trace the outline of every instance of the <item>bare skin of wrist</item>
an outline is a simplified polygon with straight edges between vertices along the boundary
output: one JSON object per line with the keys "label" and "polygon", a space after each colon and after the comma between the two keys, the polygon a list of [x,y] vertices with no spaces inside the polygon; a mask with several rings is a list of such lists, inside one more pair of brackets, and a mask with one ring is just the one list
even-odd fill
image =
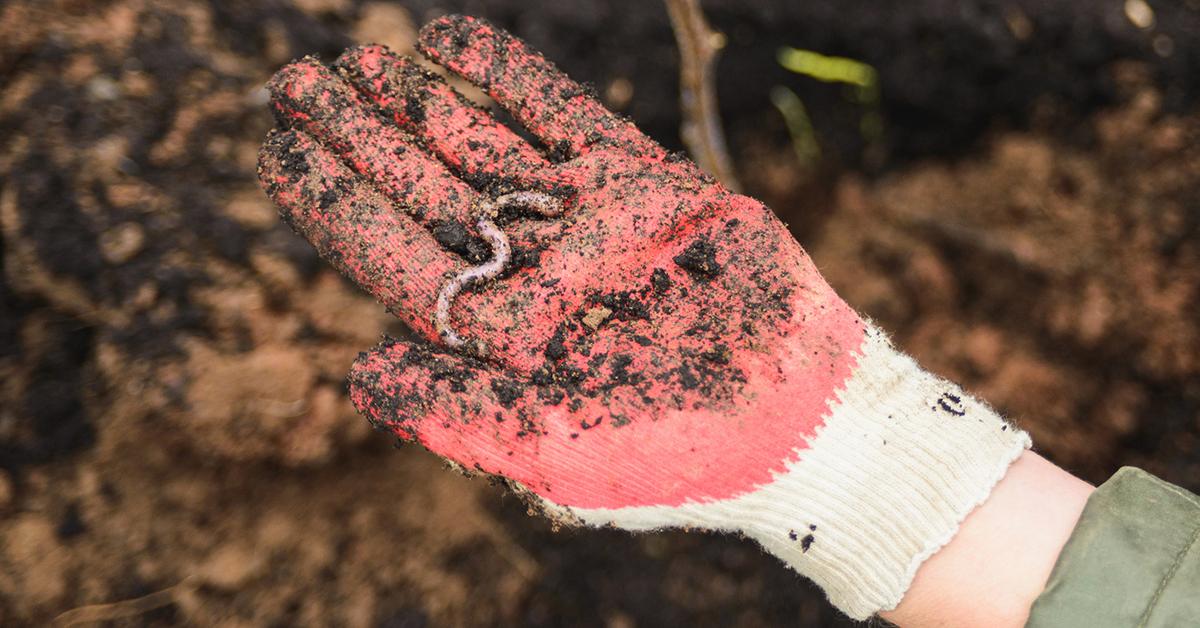
{"label": "bare skin of wrist", "polygon": [[920,567],[910,588],[895,610],[880,613],[881,617],[904,628],[957,627],[982,626],[1001,628],[1024,626],[1031,606],[1042,590],[1094,487],[1063,470],[1031,451],[1026,451],[1014,463],[986,501],[969,515],[954,538]]}

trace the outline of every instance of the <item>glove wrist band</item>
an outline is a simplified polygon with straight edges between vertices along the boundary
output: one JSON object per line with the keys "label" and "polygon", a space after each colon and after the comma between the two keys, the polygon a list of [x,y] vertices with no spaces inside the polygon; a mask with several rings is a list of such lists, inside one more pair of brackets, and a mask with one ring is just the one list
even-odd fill
{"label": "glove wrist band", "polygon": [[834,605],[856,620],[897,606],[921,564],[952,538],[966,516],[986,499],[1014,460],[1032,444],[1027,434],[1006,423],[992,408],[966,394],[957,386],[920,368],[912,359],[896,350],[882,332],[870,325],[851,377],[830,404],[822,427],[772,481],[738,497],[710,502],[604,510],[570,508],[561,514],[588,524],[643,530],[667,527],[699,528],[745,534],[822,588]]}
{"label": "glove wrist band", "polygon": [[920,368],[911,358],[895,350],[882,332],[872,327],[863,345],[856,369],[807,449],[773,483],[739,499],[747,501],[740,530],[823,588],[831,602],[852,618],[862,619],[897,606],[921,564],[951,539],[968,513],[985,501],[1015,459],[1032,444],[1028,435],[1007,423],[993,409],[963,392],[959,387]]}

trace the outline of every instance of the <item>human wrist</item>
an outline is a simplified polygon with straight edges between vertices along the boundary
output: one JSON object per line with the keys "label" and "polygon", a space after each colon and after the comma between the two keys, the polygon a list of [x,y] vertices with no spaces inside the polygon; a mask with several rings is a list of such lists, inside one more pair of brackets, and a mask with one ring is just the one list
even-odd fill
{"label": "human wrist", "polygon": [[883,618],[905,628],[946,625],[1003,627],[1024,625],[1033,602],[1041,592],[1094,487],[1075,477],[1030,450],[1021,455],[985,502],[968,516],[953,539],[920,567],[908,592],[895,609],[880,613]]}

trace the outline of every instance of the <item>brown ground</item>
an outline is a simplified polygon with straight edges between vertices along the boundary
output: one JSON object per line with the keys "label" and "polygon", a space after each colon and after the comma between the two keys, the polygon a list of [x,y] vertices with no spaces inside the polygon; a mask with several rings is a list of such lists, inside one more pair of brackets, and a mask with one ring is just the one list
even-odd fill
{"label": "brown ground", "polygon": [[[0,7],[0,254],[0,625],[41,625],[66,609],[132,598],[171,587],[168,604],[116,625],[677,625],[829,625],[834,616],[814,590],[740,540],[672,533],[634,537],[609,531],[555,531],[484,481],[460,478],[417,447],[395,448],[352,413],[341,382],[350,360],[391,325],[383,310],[328,271],[278,220],[252,177],[256,147],[270,125],[261,86],[274,68],[301,52],[334,52],[349,40],[380,40],[402,48],[412,35],[412,16],[390,5],[333,0],[253,4],[127,0],[122,2],[12,2]],[[736,156],[750,189],[786,216],[836,288],[930,368],[964,383],[1031,431],[1041,452],[1095,482],[1124,464],[1139,465],[1196,491],[1200,485],[1200,127],[1200,115],[1164,113],[1145,65],[1106,66],[1119,103],[1076,121],[1048,101],[1033,109],[1030,130],[992,133],[962,159],[912,161],[875,180],[845,172],[803,176],[786,146],[749,134],[735,138]],[[779,138],[779,121],[759,125]]]}

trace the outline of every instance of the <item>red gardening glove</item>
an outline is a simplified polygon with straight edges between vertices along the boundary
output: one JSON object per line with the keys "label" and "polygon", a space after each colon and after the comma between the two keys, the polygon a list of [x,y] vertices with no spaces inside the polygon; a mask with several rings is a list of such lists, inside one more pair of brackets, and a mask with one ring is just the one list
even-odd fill
{"label": "red gardening glove", "polygon": [[350,50],[329,69],[309,58],[281,69],[270,85],[283,130],[272,135],[263,154],[262,179],[286,217],[324,256],[435,344],[435,302],[441,287],[470,263],[437,243],[436,235],[469,256],[475,216],[487,196],[516,189],[542,189],[562,196],[566,213],[556,220],[518,220],[507,226],[515,251],[527,251],[528,266],[456,299],[452,328],[487,345],[491,358],[484,362],[425,343],[389,342],[358,359],[351,376],[352,398],[373,422],[461,464],[511,479],[556,504],[591,508],[665,504],[731,496],[767,479],[818,424],[833,390],[847,375],[865,328],[855,314],[833,293],[780,221],[757,201],[731,193],[684,159],[670,155],[519,41],[479,20],[452,17],[429,24],[420,35],[421,52],[483,88],[551,149],[547,157],[452,91],[441,79],[378,46]]}
{"label": "red gardening glove", "polygon": [[[777,507],[736,509],[785,475],[825,496],[842,492],[841,478],[872,467],[843,461],[844,442],[826,447],[829,469],[788,475],[801,459],[823,460],[814,444],[871,346],[889,347],[830,288],[781,222],[758,201],[730,192],[683,157],[671,155],[518,40],[480,20],[448,16],[421,29],[420,52],[486,91],[540,141],[535,148],[411,60],[374,45],[349,50],[330,68],[306,58],[281,69],[269,85],[281,128],[270,135],[261,154],[260,179],[288,222],[330,262],[384,304],[427,341],[388,341],[359,357],[349,377],[352,400],[372,423],[464,466],[512,480],[563,520],[635,528],[675,525],[743,530],[794,565],[822,544],[818,523],[837,529],[836,508],[785,498],[792,519],[780,525],[746,525],[742,518],[767,520]],[[936,391],[957,418],[975,403],[947,384]],[[890,590],[846,611],[860,616],[890,603]],[[831,586],[854,592],[859,576],[837,575]],[[917,402],[921,412],[939,411],[932,398]],[[519,211],[500,212],[500,235],[490,221],[498,207]],[[842,543],[836,536],[823,543],[830,553]]]}

